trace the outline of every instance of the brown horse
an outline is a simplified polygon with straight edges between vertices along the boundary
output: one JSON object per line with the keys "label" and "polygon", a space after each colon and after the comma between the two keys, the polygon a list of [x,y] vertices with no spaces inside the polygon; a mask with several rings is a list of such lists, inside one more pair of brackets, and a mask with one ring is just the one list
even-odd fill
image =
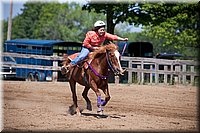
{"label": "brown horse", "polygon": [[[77,103],[76,88],[76,82],[80,84],[81,85],[85,86],[84,90],[82,94],[83,97],[86,101],[88,110],[92,110],[92,107],[91,102],[87,96],[88,92],[90,88],[94,91],[97,97],[97,108],[98,106],[97,112],[101,114],[103,113],[103,109],[102,107],[106,105],[110,99],[109,91],[108,86],[108,78],[109,68],[114,74],[115,75],[122,75],[123,71],[125,71],[121,68],[120,59],[120,53],[118,52],[118,48],[115,44],[111,43],[112,44],[105,45],[101,47],[97,50],[94,52],[92,52],[90,58],[92,58],[91,64],[86,61],[83,64],[87,63],[88,67],[86,70],[83,66],[75,65],[67,74],[63,72],[62,73],[67,75],[69,77],[70,75],[69,81],[71,89],[73,101],[73,105],[71,106],[73,110],[71,110],[71,114],[75,114],[76,113],[81,116],[81,113]],[[66,65],[70,63],[70,59],[68,56],[62,64]],[[100,89],[101,89],[105,95],[105,100],[101,100],[101,94],[99,90]]]}

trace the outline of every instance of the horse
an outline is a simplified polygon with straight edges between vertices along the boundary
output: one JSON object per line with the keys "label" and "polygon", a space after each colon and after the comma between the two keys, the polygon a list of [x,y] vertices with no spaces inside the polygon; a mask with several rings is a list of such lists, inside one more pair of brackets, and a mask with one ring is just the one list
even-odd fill
{"label": "horse", "polygon": [[[90,99],[87,96],[88,92],[90,88],[94,91],[97,97],[97,113],[99,114],[103,114],[103,107],[107,104],[111,97],[110,97],[108,85],[108,74],[110,70],[112,71],[115,76],[118,75],[123,75],[124,71],[121,66],[120,61],[120,54],[118,50],[118,46],[113,43],[112,43],[99,47],[99,49],[95,51],[90,53],[89,59],[87,59],[81,64],[84,64],[88,67],[86,68],[82,65],[77,65],[73,67],[70,71],[71,72],[63,72],[61,73],[67,76],[65,77],[71,77],[68,79],[71,89],[73,102],[72,106],[69,107],[71,111],[70,112],[72,115],[78,113],[76,114],[81,115],[81,112],[79,107],[78,107],[76,91],[76,83],[78,83],[83,86],[85,86],[84,91],[83,89],[82,95],[85,100],[87,104],[87,109],[91,111],[92,111],[92,107]],[[63,62],[61,64],[66,65],[71,62],[70,56],[67,56]],[[101,94],[99,90],[100,89],[101,89],[105,95],[105,100],[101,99]]]}

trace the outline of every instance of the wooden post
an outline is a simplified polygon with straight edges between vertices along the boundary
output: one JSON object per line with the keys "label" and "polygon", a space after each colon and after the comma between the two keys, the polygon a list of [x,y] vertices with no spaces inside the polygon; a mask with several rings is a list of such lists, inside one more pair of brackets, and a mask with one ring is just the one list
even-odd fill
{"label": "wooden post", "polygon": [[150,76],[150,84],[152,84],[153,78],[153,65],[151,63],[150,68],[151,71]]}
{"label": "wooden post", "polygon": [[[175,66],[175,71],[177,76],[175,78],[175,82],[179,84],[181,83],[180,69],[180,66]],[[176,78],[177,78],[177,79],[176,80]]]}
{"label": "wooden post", "polygon": [[[191,80],[190,78],[191,81],[190,82],[192,86],[195,82],[194,80],[194,76],[195,75],[191,74]],[[191,66],[190,69],[191,73],[194,73],[194,66]]]}
{"label": "wooden post", "polygon": [[[167,75],[168,74],[164,73],[164,84],[167,84]],[[168,70],[168,66],[165,65],[164,68],[164,72],[167,72]]]}
{"label": "wooden post", "polygon": [[178,66],[178,83],[181,84],[181,72],[180,74],[181,70],[181,66]]}
{"label": "wooden post", "polygon": [[182,73],[183,71],[182,78],[182,82],[185,86],[186,82],[186,74],[185,76],[186,69],[186,65],[185,64],[181,66],[183,66]]}
{"label": "wooden post", "polygon": [[158,72],[159,68],[157,62],[155,65],[155,84],[158,84],[160,82],[158,80],[159,76]]}
{"label": "wooden post", "polygon": [[119,83],[119,76],[115,76],[115,85],[118,85]]}
{"label": "wooden post", "polygon": [[128,68],[129,66],[128,77],[128,83],[131,84],[132,82],[132,70],[131,72],[132,66],[132,62],[133,61],[129,60],[129,64]]}
{"label": "wooden post", "polygon": [[171,71],[170,78],[170,84],[173,84],[173,65],[172,63],[170,70]]}
{"label": "wooden post", "polygon": [[141,83],[139,84],[144,84],[144,71],[143,73],[144,67],[144,63],[145,62],[141,61],[141,71],[142,69],[141,74]]}
{"label": "wooden post", "polygon": [[10,13],[8,23],[8,27],[7,36],[7,40],[11,40],[12,26],[12,16],[13,4],[12,0],[10,0]]}
{"label": "wooden post", "polygon": [[[141,82],[141,75],[140,74],[142,73],[138,72],[137,73],[137,80],[139,85]],[[141,70],[141,66],[139,65],[137,65],[137,67],[140,71]]]}
{"label": "wooden post", "polygon": [[[52,76],[53,79],[52,80],[56,82],[57,82],[58,74],[58,72],[57,71],[53,71],[53,78]],[[53,61],[53,67],[58,67],[58,61]]]}

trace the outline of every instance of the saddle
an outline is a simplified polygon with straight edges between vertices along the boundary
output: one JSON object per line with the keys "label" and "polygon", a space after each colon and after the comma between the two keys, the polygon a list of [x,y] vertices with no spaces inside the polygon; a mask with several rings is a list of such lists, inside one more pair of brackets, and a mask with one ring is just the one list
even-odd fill
{"label": "saddle", "polygon": [[[84,67],[84,69],[87,69],[88,67],[88,63],[89,65],[92,61],[92,57],[91,59],[92,52],[90,52],[86,58],[86,60],[85,58],[82,62],[81,60],[80,63],[76,64],[80,67]],[[73,54],[68,56],[68,59],[71,61],[76,58],[79,54],[80,53],[75,53]]]}

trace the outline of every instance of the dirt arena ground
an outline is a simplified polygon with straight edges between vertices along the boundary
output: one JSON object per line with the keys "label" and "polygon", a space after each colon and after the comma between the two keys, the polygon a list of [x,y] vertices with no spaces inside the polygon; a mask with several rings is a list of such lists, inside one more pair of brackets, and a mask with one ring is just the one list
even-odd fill
{"label": "dirt arena ground", "polygon": [[100,130],[109,131],[150,131],[155,131],[159,132],[166,131],[185,131],[187,132],[199,130],[198,123],[199,125],[198,114],[198,88],[193,86],[186,86],[178,85],[174,86],[160,85],[156,86],[154,85],[150,86],[146,85],[119,85],[109,84],[111,99],[104,109],[104,115],[99,118],[96,112],[96,96],[92,90],[89,91],[89,98],[91,99],[93,107],[93,111],[87,111],[85,108],[85,102],[81,95],[84,87],[77,85],[78,102],[81,108],[84,109],[81,116],[67,114],[68,108],[72,103],[72,99],[68,82],[36,82],[14,81],[3,81],[2,89],[3,87],[3,117],[4,131],[47,131],[102,131]]}

